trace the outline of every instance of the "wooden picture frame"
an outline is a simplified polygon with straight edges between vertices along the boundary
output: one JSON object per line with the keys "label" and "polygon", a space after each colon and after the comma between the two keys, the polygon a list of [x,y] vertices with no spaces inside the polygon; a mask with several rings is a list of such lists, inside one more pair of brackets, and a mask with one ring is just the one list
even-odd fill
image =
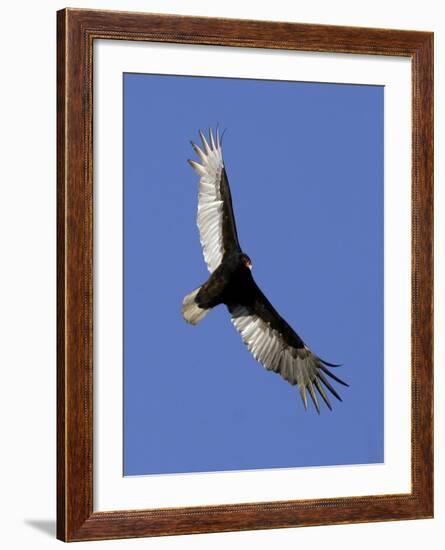
{"label": "wooden picture frame", "polygon": [[[433,33],[424,32],[206,18],[90,10],[64,9],[57,13],[57,103],[58,245],[58,304],[57,537],[64,541],[74,541],[276,528],[317,525],[427,518],[433,517]],[[147,41],[322,52],[409,57],[412,65],[412,329],[411,352],[412,362],[411,493],[304,500],[280,501],[180,508],[94,512],[93,507],[93,176],[92,138],[93,102],[92,91],[93,69],[93,42],[99,40]]]}

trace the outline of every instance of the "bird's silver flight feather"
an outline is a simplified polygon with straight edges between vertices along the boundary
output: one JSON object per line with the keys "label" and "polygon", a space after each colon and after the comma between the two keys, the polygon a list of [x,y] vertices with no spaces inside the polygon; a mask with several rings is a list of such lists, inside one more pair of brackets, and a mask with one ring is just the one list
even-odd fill
{"label": "bird's silver flight feather", "polygon": [[204,258],[210,272],[214,271],[221,262],[224,253],[222,208],[223,204],[220,189],[221,178],[224,165],[218,129],[216,132],[216,142],[211,129],[209,143],[203,133],[199,132],[202,143],[202,148],[192,142],[192,146],[200,159],[201,163],[192,160],[188,161],[200,177],[199,185],[197,221]]}

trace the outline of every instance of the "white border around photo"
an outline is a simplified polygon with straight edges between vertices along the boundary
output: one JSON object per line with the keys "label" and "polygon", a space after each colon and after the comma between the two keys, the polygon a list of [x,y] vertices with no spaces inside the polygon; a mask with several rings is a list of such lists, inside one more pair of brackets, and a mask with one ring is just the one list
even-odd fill
{"label": "white border around photo", "polygon": [[[231,48],[96,40],[94,54],[94,283],[94,505],[95,511],[173,507],[384,494],[409,493],[411,486],[411,181],[411,63],[409,59],[375,56],[307,53],[239,48]],[[163,475],[123,476],[123,279],[123,224],[122,207],[123,185],[122,170],[123,72],[155,73],[323,82],[354,83],[385,86],[384,147],[385,162],[384,219],[384,282],[385,440],[385,460],[384,464]]]}

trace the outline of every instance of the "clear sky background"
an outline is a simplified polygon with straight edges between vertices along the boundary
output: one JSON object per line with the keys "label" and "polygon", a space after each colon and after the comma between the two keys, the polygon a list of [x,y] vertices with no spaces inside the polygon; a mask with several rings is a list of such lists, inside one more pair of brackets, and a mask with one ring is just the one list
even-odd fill
{"label": "clear sky background", "polygon": [[[124,81],[124,475],[131,475],[370,463],[383,462],[383,127],[384,87],[214,78],[125,74]],[[198,129],[217,125],[226,129],[223,148],[241,246],[253,261],[253,276],[278,311],[320,357],[344,365],[335,372],[349,383],[351,388],[335,385],[344,399],[342,404],[332,397],[333,413],[323,405],[320,417],[311,404],[305,413],[298,391],[276,374],[267,371],[251,356],[234,327],[224,306],[217,307],[196,328],[186,324],[181,315],[182,298],[209,277],[202,254],[196,223],[198,177],[185,160],[195,157],[189,140],[198,141]]]}

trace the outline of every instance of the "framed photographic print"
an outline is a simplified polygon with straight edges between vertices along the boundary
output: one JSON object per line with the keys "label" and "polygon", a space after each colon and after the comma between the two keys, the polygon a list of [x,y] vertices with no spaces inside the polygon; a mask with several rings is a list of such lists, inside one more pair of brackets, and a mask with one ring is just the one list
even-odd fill
{"label": "framed photographic print", "polygon": [[433,329],[432,325],[433,159],[433,33],[86,10],[66,9],[58,12],[58,536],[66,541],[120,538],[420,518],[433,516]]}

